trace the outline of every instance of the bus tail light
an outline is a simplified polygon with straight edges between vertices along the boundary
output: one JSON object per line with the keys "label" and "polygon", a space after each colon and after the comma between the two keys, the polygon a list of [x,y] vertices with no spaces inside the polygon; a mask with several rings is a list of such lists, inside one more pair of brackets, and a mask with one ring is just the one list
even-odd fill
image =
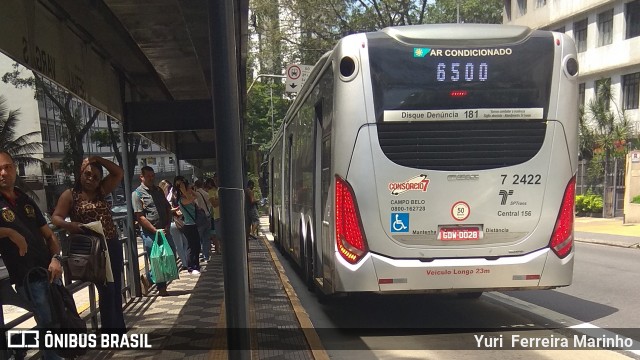
{"label": "bus tail light", "polygon": [[335,216],[336,235],[337,247],[340,254],[347,262],[354,264],[361,260],[368,250],[365,237],[362,228],[357,205],[353,191],[348,183],[336,175]]}
{"label": "bus tail light", "polygon": [[573,246],[574,234],[574,213],[575,193],[576,177],[574,176],[567,185],[562,202],[555,226],[549,245],[553,252],[560,258],[566,257],[570,252]]}

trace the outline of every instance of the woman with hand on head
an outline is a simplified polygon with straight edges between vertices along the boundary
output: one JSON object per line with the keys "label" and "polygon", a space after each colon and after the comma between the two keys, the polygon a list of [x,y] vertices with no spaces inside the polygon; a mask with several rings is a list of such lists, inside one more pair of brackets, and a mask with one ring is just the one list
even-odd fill
{"label": "woman with hand on head", "polygon": [[[123,264],[123,249],[111,213],[111,205],[106,201],[105,196],[113,191],[123,178],[124,170],[114,163],[101,157],[95,156],[90,156],[82,162],[79,178],[75,182],[74,188],[64,191],[59,198],[52,217],[52,222],[57,226],[66,230],[70,233],[84,233],[80,225],[96,221],[100,221],[102,225],[109,252],[114,283],[95,284],[99,294],[99,303],[101,318],[101,327],[103,331],[120,332],[126,332],[122,306],[122,297],[121,292]],[[107,169],[109,174],[103,178],[103,167]],[[67,216],[71,218],[71,222],[64,221]]]}
{"label": "woman with hand on head", "polygon": [[183,176],[176,176],[174,180],[174,201],[171,206],[178,207],[184,219],[183,233],[187,240],[188,245],[187,250],[187,267],[190,274],[195,275],[200,275],[199,255],[201,244],[196,222],[197,211],[196,202],[196,195],[194,191]]}

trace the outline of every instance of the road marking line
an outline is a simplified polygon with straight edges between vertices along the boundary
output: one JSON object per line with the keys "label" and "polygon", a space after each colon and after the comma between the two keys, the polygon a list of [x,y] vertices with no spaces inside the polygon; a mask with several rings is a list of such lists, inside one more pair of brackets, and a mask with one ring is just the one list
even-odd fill
{"label": "road marking line", "polygon": [[[508,305],[543,317],[557,323],[561,324],[574,331],[592,337],[599,337],[603,335],[607,337],[613,337],[617,336],[622,339],[628,339],[623,336],[597,326],[590,323],[586,323],[574,318],[540,306],[498,292],[484,293],[484,295],[494,300]],[[640,350],[635,350],[619,349],[636,355],[640,355]],[[640,342],[631,339],[634,347],[640,348]],[[593,335],[596,331],[599,336]]]}
{"label": "road marking line", "polygon": [[[624,341],[627,339],[633,340],[633,347],[640,348],[640,342],[634,340],[620,335],[605,329],[599,327],[590,323],[581,323],[581,324],[570,326],[568,327],[582,334],[596,338],[598,338],[603,335],[608,338],[612,338],[616,337],[616,336]],[[632,353],[636,355],[640,355],[640,350],[624,350]],[[588,331],[592,329],[594,331]]]}

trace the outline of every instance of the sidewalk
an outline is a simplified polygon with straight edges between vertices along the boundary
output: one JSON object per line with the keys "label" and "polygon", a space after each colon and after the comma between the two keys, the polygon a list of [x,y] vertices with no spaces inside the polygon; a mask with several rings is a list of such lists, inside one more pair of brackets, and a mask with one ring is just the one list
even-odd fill
{"label": "sidewalk", "polygon": [[575,237],[576,241],[585,242],[614,246],[630,248],[640,248],[640,224],[623,224],[622,218],[599,218],[577,217],[575,224]]}
{"label": "sidewalk", "polygon": [[[90,351],[80,359],[134,358],[139,359],[227,359],[226,329],[222,256],[212,255],[211,262],[202,265],[202,275],[193,276],[184,271],[180,273],[180,278],[168,285],[169,296],[160,297],[154,286],[147,297],[135,298],[124,309],[126,323],[130,328],[129,333],[148,333],[152,349]],[[328,359],[325,352],[316,345],[311,349],[306,337],[311,336],[311,344],[315,343],[313,332],[309,332],[310,323],[291,288],[287,278],[269,243],[264,237],[250,241],[249,263],[250,289],[249,293],[251,346],[252,359]]]}

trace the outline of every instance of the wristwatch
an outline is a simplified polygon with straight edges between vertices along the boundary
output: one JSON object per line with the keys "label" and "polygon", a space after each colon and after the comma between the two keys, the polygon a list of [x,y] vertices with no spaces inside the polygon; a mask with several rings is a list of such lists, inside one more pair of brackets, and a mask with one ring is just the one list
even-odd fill
{"label": "wristwatch", "polygon": [[56,259],[57,260],[62,264],[63,259],[61,255],[57,254],[56,254],[52,256],[52,259]]}

